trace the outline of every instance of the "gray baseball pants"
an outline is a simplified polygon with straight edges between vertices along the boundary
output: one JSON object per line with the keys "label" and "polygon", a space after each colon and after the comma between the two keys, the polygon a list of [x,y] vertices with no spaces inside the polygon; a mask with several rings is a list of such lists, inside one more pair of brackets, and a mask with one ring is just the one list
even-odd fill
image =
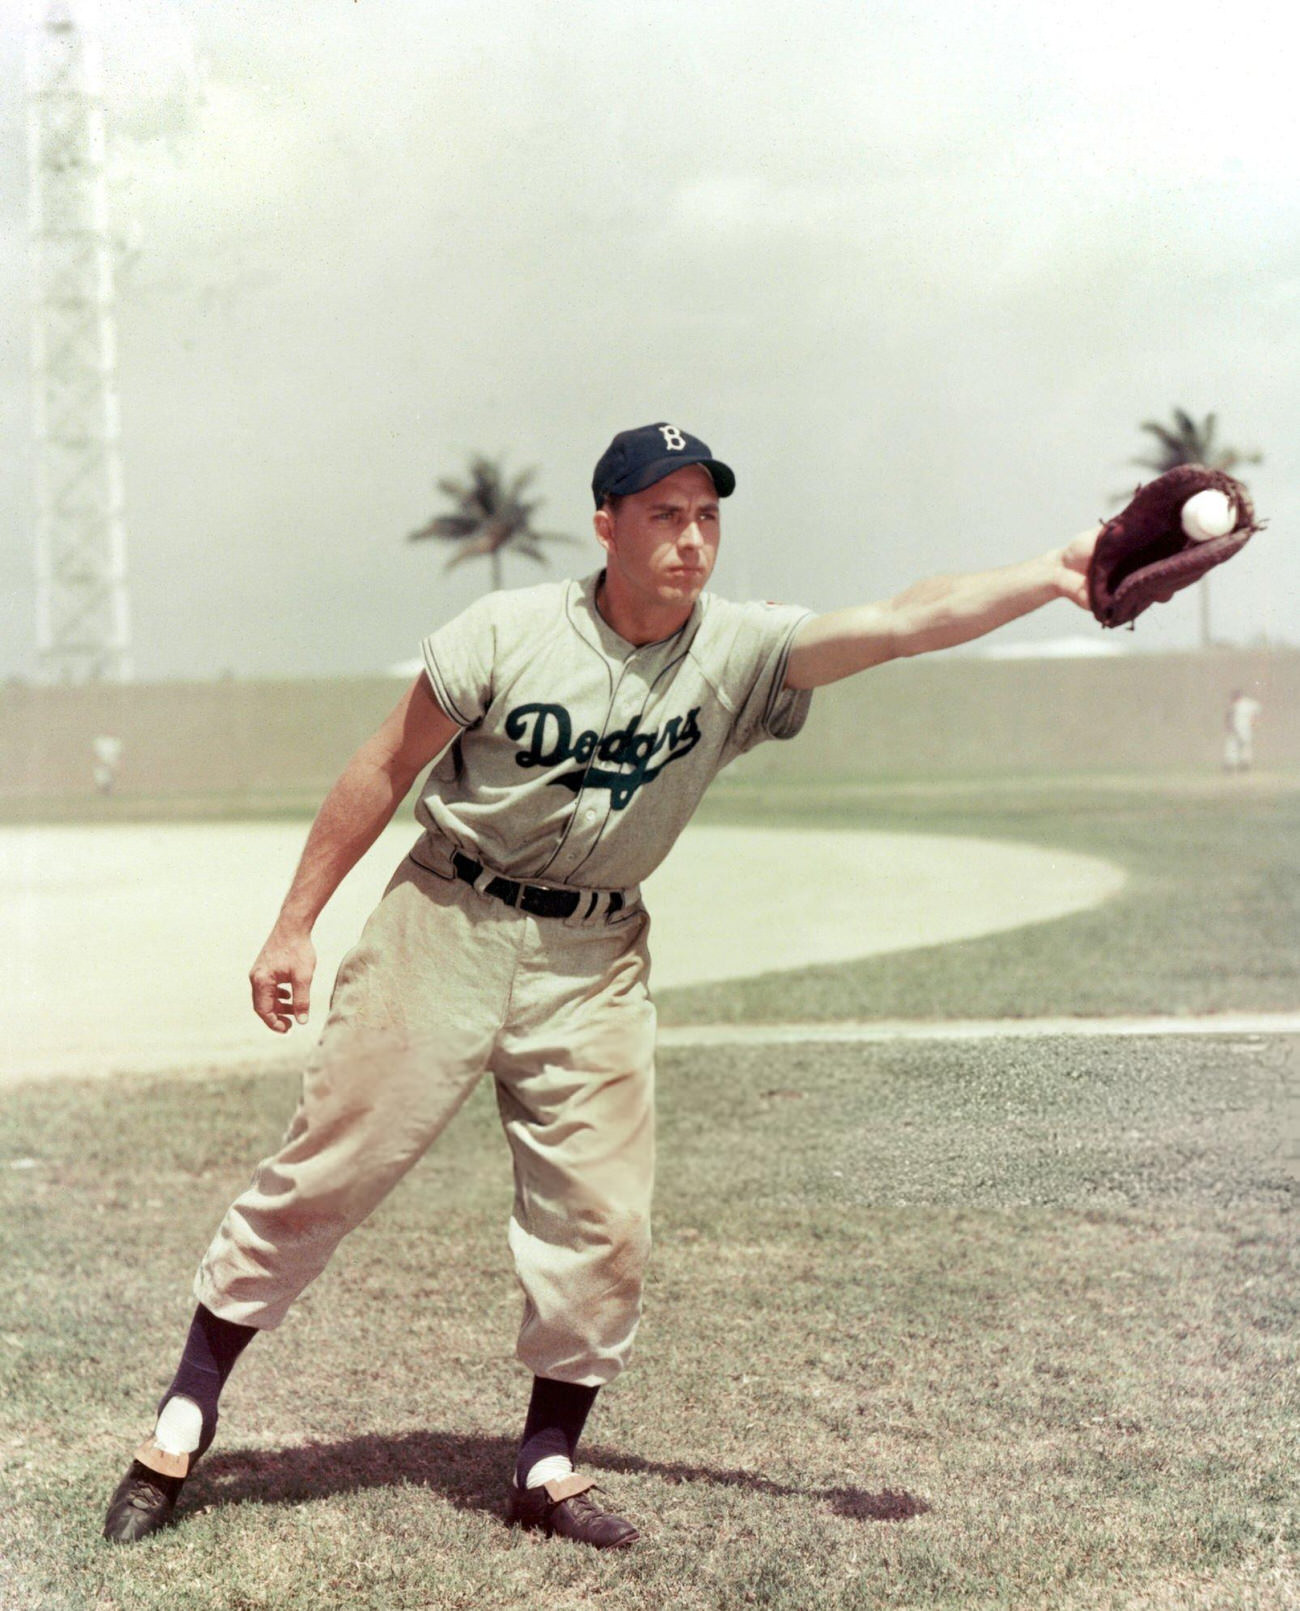
{"label": "gray baseball pants", "polygon": [[589,1386],[607,1384],[627,1361],[640,1312],[654,1162],[653,1091],[654,1011],[648,995],[647,915],[638,902],[588,921],[530,916],[455,879],[424,842],[402,865],[339,972],[322,1036],[305,1070],[300,1101],[280,1149],[260,1163],[247,1190],[232,1204],[199,1266],[195,1297],[223,1319],[267,1329],[277,1326],[298,1294],[321,1272],[341,1239],[370,1213],[435,1140],[485,1071],[492,1074],[514,1165],[515,1195],[508,1237],[525,1300],[517,1357],[537,1375]]}

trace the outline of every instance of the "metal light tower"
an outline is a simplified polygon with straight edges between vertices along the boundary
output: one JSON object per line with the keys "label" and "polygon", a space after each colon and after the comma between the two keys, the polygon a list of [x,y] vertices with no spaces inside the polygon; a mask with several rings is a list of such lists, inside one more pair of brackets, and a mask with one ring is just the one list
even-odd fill
{"label": "metal light tower", "polygon": [[33,365],[36,520],[37,642],[40,675],[51,682],[128,681],[132,676],[116,354],[112,250],[107,219],[104,114],[96,44],[84,4],[76,0],[41,0],[30,40],[28,68],[28,118],[33,288]]}

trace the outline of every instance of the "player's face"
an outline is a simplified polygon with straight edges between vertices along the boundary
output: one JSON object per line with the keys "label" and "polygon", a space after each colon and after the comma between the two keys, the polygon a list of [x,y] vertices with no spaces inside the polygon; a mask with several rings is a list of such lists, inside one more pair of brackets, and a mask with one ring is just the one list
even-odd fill
{"label": "player's face", "polygon": [[639,607],[660,610],[679,607],[688,613],[707,582],[716,561],[720,532],[719,499],[711,478],[703,467],[695,464],[674,472],[644,491],[626,496],[615,510],[601,510],[596,517],[596,532],[607,554],[607,586]]}

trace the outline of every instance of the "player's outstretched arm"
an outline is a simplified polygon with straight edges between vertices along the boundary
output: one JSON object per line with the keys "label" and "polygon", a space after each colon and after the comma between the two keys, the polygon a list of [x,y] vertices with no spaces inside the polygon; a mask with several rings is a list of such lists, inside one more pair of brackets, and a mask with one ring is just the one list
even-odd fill
{"label": "player's outstretched arm", "polygon": [[786,687],[815,688],[897,658],[917,655],[974,640],[1056,599],[1065,598],[1086,609],[1088,563],[1101,526],[1082,534],[1064,547],[1019,564],[979,573],[939,576],[918,582],[889,600],[836,611],[810,619],[797,631],[787,665]]}
{"label": "player's outstretched arm", "polygon": [[437,703],[423,675],[410,688],[377,732],[359,748],[325,799],[311,827],[300,861],[274,927],[250,971],[253,1009],[274,1032],[286,1033],[294,1021],[306,1022],[316,958],[310,935],[317,917],[348,872],[377,839],[419,774],[461,730]]}

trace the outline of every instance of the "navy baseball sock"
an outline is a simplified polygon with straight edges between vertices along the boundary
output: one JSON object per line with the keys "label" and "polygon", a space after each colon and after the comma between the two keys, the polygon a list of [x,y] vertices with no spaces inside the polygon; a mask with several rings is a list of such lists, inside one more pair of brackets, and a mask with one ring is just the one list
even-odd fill
{"label": "navy baseball sock", "polygon": [[175,1451],[193,1453],[195,1460],[211,1445],[217,1426],[219,1396],[238,1358],[256,1332],[256,1328],[222,1320],[200,1304],[195,1311],[177,1373],[158,1405],[158,1415],[162,1417],[170,1401],[178,1398],[191,1400],[198,1406],[201,1416],[201,1427],[196,1448]]}
{"label": "navy baseball sock", "polygon": [[515,1473],[515,1482],[518,1487],[526,1487],[532,1469],[541,1462],[558,1458],[572,1463],[578,1441],[599,1389],[541,1377],[535,1377]]}

